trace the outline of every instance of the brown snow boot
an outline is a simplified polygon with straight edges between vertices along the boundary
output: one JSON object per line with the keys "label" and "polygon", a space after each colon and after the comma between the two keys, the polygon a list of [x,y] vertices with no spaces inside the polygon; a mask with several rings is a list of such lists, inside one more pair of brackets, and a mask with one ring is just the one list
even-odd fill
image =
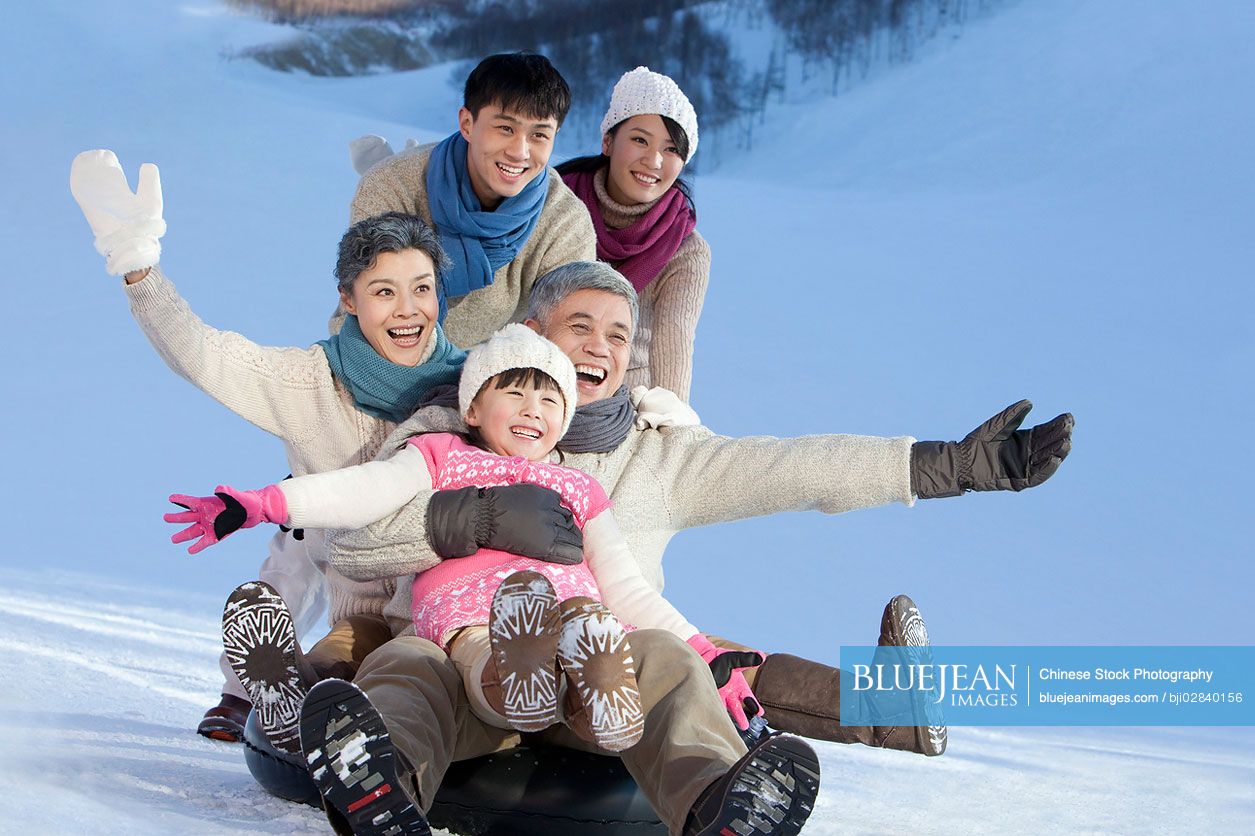
{"label": "brown snow boot", "polygon": [[574,597],[561,603],[562,628],[558,651],[558,658],[568,685],[566,723],[576,734],[608,751],[622,751],[638,743],[644,731],[644,715],[629,639],[618,619],[603,605],[588,597]]}
{"label": "brown snow boot", "polygon": [[[765,712],[770,727],[811,738],[846,744],[858,743],[872,747],[896,749],[934,756],[942,754],[946,747],[947,733],[945,725],[918,726],[896,724],[876,726],[841,725],[841,670],[788,654],[770,654],[757,671],[752,687]],[[927,631],[917,608],[908,596],[901,595],[888,602],[882,620],[878,646],[927,646]],[[904,716],[908,716],[913,706],[904,706]]]}
{"label": "brown snow boot", "polygon": [[252,706],[249,701],[233,695],[223,693],[219,703],[207,710],[197,728],[197,733],[207,738],[224,742],[237,743],[243,739],[245,725],[248,713]]}
{"label": "brown snow boot", "polygon": [[557,596],[548,578],[534,571],[520,571],[510,575],[498,587],[491,604],[489,630],[492,658],[481,682],[490,705],[501,713],[513,728],[526,732],[538,732],[557,722],[558,693],[557,680],[557,652],[560,630]]}

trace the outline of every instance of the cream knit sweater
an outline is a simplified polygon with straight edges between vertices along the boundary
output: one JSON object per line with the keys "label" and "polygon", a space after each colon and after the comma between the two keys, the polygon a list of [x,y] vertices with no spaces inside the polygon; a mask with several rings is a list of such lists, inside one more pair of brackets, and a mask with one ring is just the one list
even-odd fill
{"label": "cream knit sweater", "polygon": [[[639,294],[640,315],[625,382],[630,389],[642,384],[647,387],[661,386],[674,392],[687,403],[690,395],[695,332],[707,289],[711,264],[711,250],[705,239],[695,230],[683,241],[675,254],[658,275]],[[657,201],[629,207],[614,201],[605,189],[607,169],[603,168],[594,174],[594,188],[606,225],[617,230],[629,226],[656,205]]]}
{"label": "cream knit sweater", "polygon": [[[133,315],[160,356],[173,371],[240,416],[282,440],[293,475],[323,472],[371,461],[395,424],[359,411],[348,392],[332,374],[322,347],[282,348],[260,346],[237,333],[211,328],[195,315],[160,269],[155,266],[146,278],[125,288]],[[332,567],[327,567],[331,622],[354,614],[381,613],[392,593],[391,584],[373,579],[365,583],[347,579]],[[324,531],[309,530],[303,543],[314,564],[326,564]]]}
{"label": "cream knit sweater", "polygon": [[[601,483],[613,501],[616,520],[646,580],[661,593],[664,583],[662,555],[673,534],[684,529],[787,511],[816,510],[831,514],[893,502],[912,503],[909,461],[913,437],[886,438],[848,435],[819,435],[785,439],[763,436],[730,439],[698,426],[644,430],[632,429],[617,449],[607,453],[566,454],[562,464],[587,472]],[[330,563],[346,576],[359,580],[413,575],[436,559],[427,542],[425,520],[427,493],[401,510],[361,530],[329,532]],[[429,406],[401,425],[385,443],[383,455],[390,455],[409,435],[423,431],[453,431],[460,422],[453,410]],[[401,583],[385,612],[398,635],[407,629],[411,610],[408,583]]]}
{"label": "cream knit sweater", "polygon": [[[536,229],[513,260],[496,271],[491,285],[467,295],[450,300],[449,311],[444,326],[447,337],[459,347],[468,348],[485,340],[498,329],[509,322],[521,322],[525,317],[531,286],[537,278],[554,268],[570,262],[596,260],[595,235],[586,207],[565,185],[553,169],[546,172],[549,180],[547,197]],[[430,224],[432,220],[426,193],[426,169],[434,143],[400,152],[377,163],[361,179],[351,206],[351,222],[389,211],[401,211],[417,215]]]}

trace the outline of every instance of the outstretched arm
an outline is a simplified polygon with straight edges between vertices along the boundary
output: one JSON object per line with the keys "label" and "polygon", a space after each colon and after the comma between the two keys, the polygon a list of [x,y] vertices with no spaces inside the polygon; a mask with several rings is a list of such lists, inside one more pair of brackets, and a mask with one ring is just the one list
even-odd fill
{"label": "outstretched arm", "polygon": [[169,500],[188,510],[164,515],[167,522],[190,525],[171,537],[175,544],[200,537],[189,549],[189,553],[195,554],[240,529],[267,522],[299,528],[356,528],[379,519],[402,506],[420,490],[430,489],[431,484],[426,461],[418,448],[408,445],[391,458],[326,472],[291,478],[257,491],[243,491],[220,484],[212,497],[172,495]]}
{"label": "outstretched arm", "polygon": [[911,503],[910,449],[914,439],[843,435],[818,435],[784,439],[766,436],[732,438],[715,434],[703,426],[645,431],[637,456],[648,457],[649,465],[664,491],[674,530],[790,511],[817,510],[832,514],[895,502]]}

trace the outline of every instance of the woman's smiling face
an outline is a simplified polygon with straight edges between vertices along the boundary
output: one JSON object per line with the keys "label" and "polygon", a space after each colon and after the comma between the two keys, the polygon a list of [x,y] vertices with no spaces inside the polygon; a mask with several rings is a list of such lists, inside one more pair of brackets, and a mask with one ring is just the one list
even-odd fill
{"label": "woman's smiling face", "polygon": [[342,305],[347,312],[356,316],[365,339],[378,354],[395,364],[413,367],[420,363],[432,338],[439,311],[434,264],[426,253],[417,249],[406,249],[401,251],[380,253],[371,267],[361,272],[354,281],[350,293],[341,293]]}
{"label": "woman's smiling face", "polygon": [[655,114],[636,115],[622,122],[603,138],[602,152],[610,158],[607,180],[607,190],[612,200],[625,205],[633,205],[650,202],[659,198],[675,183],[685,164],[659,115]]}

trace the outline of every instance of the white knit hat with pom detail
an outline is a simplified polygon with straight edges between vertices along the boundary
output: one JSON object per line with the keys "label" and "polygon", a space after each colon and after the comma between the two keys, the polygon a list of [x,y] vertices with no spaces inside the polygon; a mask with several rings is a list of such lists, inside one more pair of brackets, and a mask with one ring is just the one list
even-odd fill
{"label": "white knit hat with pom detail", "polygon": [[578,394],[575,368],[571,361],[560,348],[525,325],[514,323],[505,326],[470,351],[464,364],[459,385],[459,412],[465,418],[473,400],[485,383],[497,375],[513,369],[534,368],[544,372],[557,382],[564,400],[563,422],[559,437],[564,436],[569,428],[577,405]]}
{"label": "white knit hat with pom detail", "polygon": [[694,108],[679,86],[668,76],[654,72],[642,65],[620,77],[613,90],[610,105],[601,123],[600,129],[603,136],[613,127],[623,121],[636,115],[657,114],[671,118],[681,126],[689,141],[689,153],[685,163],[695,154],[698,144],[698,125]]}

